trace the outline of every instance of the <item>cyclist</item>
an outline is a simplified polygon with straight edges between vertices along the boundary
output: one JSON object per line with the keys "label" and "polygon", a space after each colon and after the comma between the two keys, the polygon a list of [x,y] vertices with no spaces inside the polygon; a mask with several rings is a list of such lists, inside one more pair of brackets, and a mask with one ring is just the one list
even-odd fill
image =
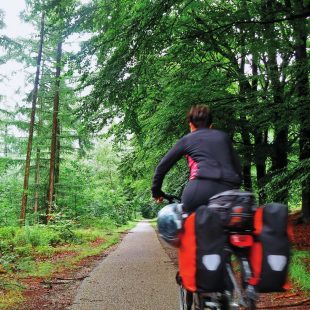
{"label": "cyclist", "polygon": [[163,199],[165,194],[161,189],[164,177],[174,164],[184,156],[186,157],[190,171],[190,175],[189,180],[183,191],[182,198],[183,208],[185,212],[191,213],[202,204],[206,204],[210,197],[218,193],[229,190],[239,188],[241,181],[241,167],[237,156],[232,146],[231,140],[226,133],[212,128],[212,115],[208,106],[204,105],[194,105],[187,114],[187,119],[190,129],[190,133],[181,138],[163,158],[157,167],[153,178],[152,189],[152,196],[159,204]]}

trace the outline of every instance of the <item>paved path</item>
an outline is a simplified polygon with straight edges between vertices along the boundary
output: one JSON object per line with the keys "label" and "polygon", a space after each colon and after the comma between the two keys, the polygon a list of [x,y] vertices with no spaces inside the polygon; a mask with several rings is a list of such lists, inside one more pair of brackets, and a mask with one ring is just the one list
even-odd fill
{"label": "paved path", "polygon": [[104,259],[82,283],[73,304],[69,309],[72,310],[129,310],[178,310],[178,288],[175,282],[175,276],[176,270],[169,258],[161,246],[158,240],[155,232],[149,223],[145,222],[140,222],[136,227],[127,234],[117,249]]}

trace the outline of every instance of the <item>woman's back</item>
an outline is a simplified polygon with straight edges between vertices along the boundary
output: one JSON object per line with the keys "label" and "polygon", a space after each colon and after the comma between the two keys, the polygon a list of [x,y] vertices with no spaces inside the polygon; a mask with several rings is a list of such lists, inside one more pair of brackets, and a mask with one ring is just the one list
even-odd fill
{"label": "woman's back", "polygon": [[219,180],[235,184],[240,184],[241,169],[233,149],[232,148],[230,140],[226,133],[218,130],[206,128],[201,128],[185,136],[181,139],[184,149],[184,153],[187,157],[188,162],[191,172],[190,179],[198,179],[196,178]]}

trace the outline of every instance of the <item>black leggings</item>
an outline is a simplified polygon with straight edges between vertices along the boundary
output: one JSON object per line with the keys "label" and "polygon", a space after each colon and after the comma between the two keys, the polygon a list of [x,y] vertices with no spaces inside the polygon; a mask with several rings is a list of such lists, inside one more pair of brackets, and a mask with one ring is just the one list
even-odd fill
{"label": "black leggings", "polygon": [[219,181],[206,179],[195,179],[189,181],[185,187],[183,191],[181,201],[182,199],[183,207],[184,211],[189,213],[193,212],[200,206],[208,203],[209,198],[221,192],[233,189],[238,188],[238,187],[231,184],[225,183]]}

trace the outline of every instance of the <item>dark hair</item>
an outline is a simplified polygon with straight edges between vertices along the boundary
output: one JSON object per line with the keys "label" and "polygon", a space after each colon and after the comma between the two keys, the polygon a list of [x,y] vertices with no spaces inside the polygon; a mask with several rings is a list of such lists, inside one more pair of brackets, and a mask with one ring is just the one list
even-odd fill
{"label": "dark hair", "polygon": [[194,107],[193,105],[187,115],[187,121],[192,123],[197,128],[208,128],[212,123],[212,115],[210,110],[208,106],[206,105],[195,105]]}

